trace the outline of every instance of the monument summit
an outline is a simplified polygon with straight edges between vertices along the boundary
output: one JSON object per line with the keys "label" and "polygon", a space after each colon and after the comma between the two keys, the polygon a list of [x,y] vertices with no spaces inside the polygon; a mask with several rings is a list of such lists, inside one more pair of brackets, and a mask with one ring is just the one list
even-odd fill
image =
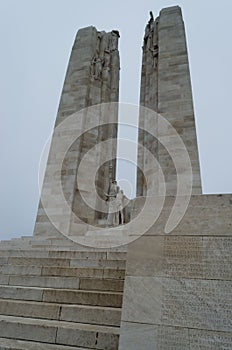
{"label": "monument summit", "polygon": [[[232,312],[231,297],[231,242],[232,228],[231,215],[232,195],[203,195],[202,190],[192,93],[184,23],[180,6],[163,8],[156,19],[151,11],[145,30],[142,51],[141,86],[139,107],[119,103],[119,87],[120,57],[118,47],[120,33],[114,29],[109,32],[99,31],[93,26],[80,29],[75,38],[61,96],[47,163],[33,236],[14,239],[0,242],[0,349],[31,350],[88,350],[92,349],[105,350],[206,350],[231,349],[232,340],[231,327]],[[119,108],[126,124],[136,127],[135,120],[139,114],[137,174],[137,197],[129,200],[116,180],[117,138]],[[131,145],[128,140],[124,140],[125,157]]]}

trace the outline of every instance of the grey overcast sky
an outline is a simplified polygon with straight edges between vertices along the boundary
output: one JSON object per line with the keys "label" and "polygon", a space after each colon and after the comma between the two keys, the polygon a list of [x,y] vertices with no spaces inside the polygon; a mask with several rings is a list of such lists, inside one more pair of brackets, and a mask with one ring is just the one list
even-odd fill
{"label": "grey overcast sky", "polygon": [[232,193],[232,168],[231,161],[232,139],[232,119],[230,105],[232,98],[231,92],[232,70],[232,47],[231,43],[232,31],[232,0],[215,1],[211,0],[151,0],[135,1],[129,0],[119,1],[103,0],[95,1],[85,0],[0,0],[0,25],[1,59],[0,70],[1,108],[0,112],[1,128],[0,148],[1,170],[0,193],[0,239],[32,234],[39,199],[38,174],[39,159],[44,145],[53,127],[65,74],[74,38],[78,29],[92,24],[99,30],[119,29],[121,35],[120,42],[121,65],[120,98],[121,102],[138,103],[139,91],[142,40],[145,26],[151,9],[156,17],[161,8],[174,5],[181,5],[186,26],[193,91],[203,186],[204,193]]}

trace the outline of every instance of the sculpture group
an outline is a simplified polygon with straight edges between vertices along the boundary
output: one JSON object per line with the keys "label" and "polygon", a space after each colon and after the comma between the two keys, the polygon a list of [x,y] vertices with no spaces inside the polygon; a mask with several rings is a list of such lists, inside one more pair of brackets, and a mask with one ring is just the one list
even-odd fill
{"label": "sculpture group", "polygon": [[128,203],[128,199],[118,185],[116,180],[113,180],[110,185],[109,188],[108,194],[106,193],[105,192],[106,200],[108,203],[108,211],[107,222],[107,226],[116,226],[121,224],[121,225],[125,223],[125,215],[124,213],[125,207]]}

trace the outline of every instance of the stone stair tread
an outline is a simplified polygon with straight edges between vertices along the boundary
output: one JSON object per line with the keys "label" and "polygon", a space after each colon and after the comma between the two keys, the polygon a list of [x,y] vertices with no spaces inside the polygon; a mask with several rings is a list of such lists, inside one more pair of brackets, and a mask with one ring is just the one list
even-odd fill
{"label": "stone stair tread", "polygon": [[43,266],[66,267],[79,267],[108,268],[125,268],[126,260],[97,259],[87,259],[67,258],[45,257],[7,257],[9,258],[3,257],[5,258],[0,258],[0,265],[6,265],[6,264],[10,265],[25,266]]}
{"label": "stone stair tread", "polygon": [[[68,304],[56,303],[52,303],[53,306],[61,306],[79,308],[88,310],[89,309],[100,310],[105,309],[103,310],[113,311],[111,312],[115,311],[119,312],[120,310],[120,308],[114,307],[105,306],[87,305]],[[9,302],[17,304],[20,303],[27,305],[37,305],[44,304],[42,305],[47,306],[51,305],[51,303],[42,301],[42,302],[35,301],[21,300],[6,299],[0,298],[0,302]],[[1,309],[0,311],[0,316],[1,314]]]}
{"label": "stone stair tread", "polygon": [[53,276],[39,276],[17,275],[2,275],[0,278],[0,285],[16,286],[33,287],[37,287],[63,289],[68,289],[91,290],[100,291],[123,292],[124,280],[120,279],[113,279],[100,277],[96,278],[82,277]]}
{"label": "stone stair tread", "polygon": [[41,287],[63,289],[78,289],[82,290],[113,291],[123,292],[124,281],[121,279],[104,278],[102,277],[94,278],[82,277],[52,276],[41,276],[19,275],[0,275],[0,285],[18,286],[37,287]]}
{"label": "stone stair tread", "polygon": [[93,349],[110,349],[114,350],[118,349],[118,344],[120,331],[119,327],[78,323],[63,321],[44,319],[38,319],[22,317],[0,315],[0,337],[45,343],[52,344],[68,345]]}
{"label": "stone stair tread", "polygon": [[[0,268],[0,273],[4,275],[8,274],[15,275],[21,274],[25,275],[32,275],[37,276],[35,275],[48,276],[56,276],[79,277],[101,277],[110,278],[109,276],[114,272],[123,277],[117,279],[123,279],[125,275],[125,269],[109,268],[105,268],[83,267],[71,267],[49,266],[17,265],[2,265]],[[116,277],[111,277],[114,278]]]}
{"label": "stone stair tread", "polygon": [[[97,251],[78,251],[62,250],[56,251],[52,250],[36,249],[22,249],[20,250],[11,249],[7,250],[0,250],[0,256],[19,257],[35,257],[35,253],[41,254],[41,257],[46,257],[44,258],[52,257],[63,258],[62,254],[63,255],[69,255],[69,259],[74,258],[85,259],[90,257],[88,256],[94,255],[102,259],[107,258],[107,252]],[[126,252],[119,252],[121,255],[126,256]]]}
{"label": "stone stair tread", "polygon": [[39,342],[29,341],[20,340],[7,338],[0,338],[0,350],[51,350],[91,350],[93,349],[73,346],[69,346],[49,344]]}
{"label": "stone stair tread", "polygon": [[63,289],[57,288],[44,287],[34,286],[29,286],[31,287],[25,286],[20,286],[0,285],[0,289],[2,286],[5,290],[5,288],[13,289],[11,288],[19,289],[23,289],[28,290],[26,289],[37,290],[56,291],[61,292],[63,292],[61,291],[70,293],[68,292],[84,293],[88,293],[92,294],[99,293],[107,295],[109,294],[114,295],[122,295],[122,292],[112,291],[105,291],[99,290],[101,291],[95,290],[85,290],[73,289],[69,289],[61,288]]}
{"label": "stone stair tread", "polygon": [[[66,328],[77,330],[77,329],[85,331],[91,331],[105,333],[119,335],[120,331],[119,327],[109,326],[96,325],[73,322],[70,322],[57,320],[37,319],[33,318],[21,317],[4,315],[0,315],[0,323],[6,321],[6,322],[29,325],[36,325],[44,327],[45,326],[49,327]],[[1,329],[0,327],[0,331],[1,333]]]}
{"label": "stone stair tread", "polygon": [[0,315],[6,315],[20,317],[25,317],[38,319],[42,319],[59,320],[78,323],[95,324],[111,326],[120,326],[121,314],[121,308],[103,306],[70,304],[54,303],[31,301],[20,300],[4,299],[0,299]]}
{"label": "stone stair tread", "polygon": [[48,288],[34,287],[16,286],[0,285],[0,296],[3,300],[5,298],[9,299],[20,300],[43,301],[52,303],[73,304],[95,305],[102,306],[106,306],[121,307],[122,303],[122,292],[118,292],[96,291],[92,290],[88,291],[84,290],[79,290]]}
{"label": "stone stair tread", "polygon": [[[80,279],[75,277],[71,277],[47,276],[41,276],[19,275],[7,275],[9,276],[8,283],[1,283],[0,284],[6,284],[10,286],[15,286],[36,287],[50,288],[65,289],[82,289],[84,288],[80,288]],[[1,278],[0,281],[1,282]]]}
{"label": "stone stair tread", "polygon": [[[106,249],[104,248],[93,248],[86,246],[80,246],[76,247],[73,243],[73,245],[68,247],[60,245],[56,246],[48,244],[41,247],[33,247],[30,245],[24,245],[26,246],[20,245],[10,244],[8,240],[8,244],[2,244],[3,241],[0,241],[0,251],[31,251],[42,251],[63,252],[100,252],[105,253]],[[127,246],[117,248],[117,247],[112,248],[108,248],[106,252],[112,253],[110,252],[117,253],[127,253]]]}

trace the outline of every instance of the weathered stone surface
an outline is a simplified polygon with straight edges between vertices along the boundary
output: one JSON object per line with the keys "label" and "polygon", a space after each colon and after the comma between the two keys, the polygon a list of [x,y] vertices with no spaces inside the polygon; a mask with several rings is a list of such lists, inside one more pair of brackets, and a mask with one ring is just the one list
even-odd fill
{"label": "weathered stone surface", "polygon": [[119,260],[107,260],[109,259],[101,260],[91,260],[89,259],[88,261],[81,259],[83,260],[72,259],[70,262],[70,266],[73,267],[90,267],[97,268],[101,267],[106,268],[116,268],[121,269],[125,268],[125,261]]}
{"label": "weathered stone surface", "polygon": [[139,323],[156,324],[160,324],[161,320],[162,293],[162,284],[159,279],[155,278],[141,277],[126,277],[124,295],[123,306],[122,319],[123,321],[132,322],[135,320]]}
{"label": "weathered stone surface", "polygon": [[231,349],[232,340],[232,336],[231,332],[216,332],[190,329],[189,332],[189,345],[190,343],[189,349],[192,350],[198,349],[205,350],[227,350]]}
{"label": "weathered stone surface", "polygon": [[32,319],[28,319],[24,318],[9,316],[0,316],[0,337],[6,337],[15,339],[15,338],[28,340],[39,341],[50,343],[55,343],[56,333],[56,328],[54,324],[53,328],[50,324],[46,325],[44,321],[32,321]]}
{"label": "weathered stone surface", "polygon": [[[214,195],[193,195],[190,200],[189,204],[185,213],[179,224],[175,227],[171,233],[172,235],[191,236],[232,236],[232,225],[231,221],[232,201],[232,194],[218,195]],[[144,235],[165,235],[164,230],[174,204],[175,197],[171,196],[166,197],[164,207],[158,219],[154,223],[149,230],[146,231]],[[134,200],[134,206],[137,213],[142,210],[144,203],[144,198],[139,197]],[[150,208],[148,215],[154,215],[154,209]],[[154,202],[156,199],[154,196]]]}
{"label": "weathered stone surface", "polygon": [[24,266],[22,265],[41,266],[59,266],[66,267],[70,266],[70,260],[66,259],[46,258],[33,258],[15,257],[11,257],[8,259],[8,263],[12,265],[19,265]]}
{"label": "weathered stone surface", "polygon": [[8,286],[4,285],[6,286],[0,286],[0,298],[4,298],[8,299],[9,298],[13,299],[30,300],[35,300],[40,301],[42,300],[43,290],[41,289],[25,287],[17,286]]}
{"label": "weathered stone surface", "polygon": [[53,304],[37,302],[33,302],[22,300],[18,300],[0,299],[0,314],[3,315],[17,316],[33,318],[54,319],[59,319],[60,306],[57,304]]}
{"label": "weathered stone surface", "polygon": [[216,332],[185,328],[181,327],[171,327],[141,324],[134,323],[122,322],[119,349],[122,350],[126,349],[129,350],[139,350],[143,349],[150,350],[171,350],[175,349],[188,350],[193,350],[197,349],[202,350],[218,350],[231,349],[231,333],[225,332]]}
{"label": "weathered stone surface", "polygon": [[119,350],[139,350],[143,349],[150,350],[171,350],[176,349],[185,350],[189,349],[189,341],[188,330],[187,328],[158,326],[147,324],[142,324],[126,322],[122,322],[121,329],[120,341]]}
{"label": "weathered stone surface", "polygon": [[[42,350],[40,349],[47,350],[73,350],[73,347],[66,346],[62,345],[56,345],[41,343],[42,342],[27,341],[14,339],[0,338],[0,349],[3,350],[26,350],[24,349],[31,350]],[[78,350],[89,350],[91,349],[85,348],[76,347],[75,349]]]}
{"label": "weathered stone surface", "polygon": [[18,275],[16,274],[23,275],[41,275],[41,271],[42,269],[41,267],[27,266],[17,266],[9,265],[5,265],[1,267],[0,266],[0,270],[1,274],[6,275]]}
{"label": "weathered stone surface", "polygon": [[121,327],[121,332],[120,336],[119,349],[122,350],[139,350],[143,349],[150,350],[156,350],[156,336],[154,328],[154,326],[140,323],[134,323],[122,322]]}
{"label": "weathered stone surface", "polygon": [[92,291],[69,290],[53,289],[43,289],[43,301],[48,302],[64,303],[81,304],[85,305],[104,306],[120,307],[122,303],[122,294],[114,292]]}
{"label": "weathered stone surface", "polygon": [[119,330],[112,327],[99,326],[83,324],[79,324],[77,330],[74,326],[68,325],[58,328],[57,338],[56,342],[59,344],[88,347],[95,349],[108,350],[117,350],[118,346]]}
{"label": "weathered stone surface", "polygon": [[6,284],[7,285],[9,281],[9,276],[5,275],[0,275],[0,283],[1,285],[5,285]]}
{"label": "weathered stone surface", "polygon": [[116,326],[120,326],[121,316],[121,309],[117,308],[112,308],[92,306],[80,305],[63,305],[61,311],[60,319],[66,321],[95,324],[101,325]]}
{"label": "weathered stone surface", "polygon": [[227,281],[205,280],[198,279],[192,280],[184,279],[186,280],[162,279],[163,296],[162,299],[162,324],[180,326],[185,327],[187,324],[189,328],[194,328],[212,330],[227,331],[231,330],[232,326],[231,319],[232,319],[231,296],[231,289],[232,285]]}
{"label": "weathered stone surface", "polygon": [[76,277],[99,277],[99,278],[103,277],[103,275],[104,271],[102,269],[84,268],[71,268],[51,267],[43,267],[42,270],[42,276],[57,276]]}
{"label": "weathered stone surface", "polygon": [[92,289],[98,290],[113,291],[117,291],[122,292],[123,290],[124,282],[123,280],[113,279],[104,279],[84,278],[80,278],[80,289],[87,290],[94,290]]}
{"label": "weathered stone surface", "polygon": [[203,249],[202,238],[200,237],[172,236],[151,236],[153,237],[144,236],[132,243],[128,252],[127,274],[131,276],[137,276],[141,275],[146,276],[153,276],[192,277],[203,277],[203,263],[202,259]]}
{"label": "weathered stone surface", "polygon": [[69,277],[59,277],[61,276],[54,277],[48,276],[50,277],[32,276],[10,276],[9,279],[9,285],[19,286],[44,287],[49,288],[74,289],[78,289],[80,284],[79,278]]}
{"label": "weathered stone surface", "polygon": [[203,266],[204,270],[203,274],[205,278],[209,279],[232,280],[232,272],[231,268],[232,262],[232,254],[231,256],[232,248],[232,234],[228,237],[203,237],[203,258],[204,264]]}

